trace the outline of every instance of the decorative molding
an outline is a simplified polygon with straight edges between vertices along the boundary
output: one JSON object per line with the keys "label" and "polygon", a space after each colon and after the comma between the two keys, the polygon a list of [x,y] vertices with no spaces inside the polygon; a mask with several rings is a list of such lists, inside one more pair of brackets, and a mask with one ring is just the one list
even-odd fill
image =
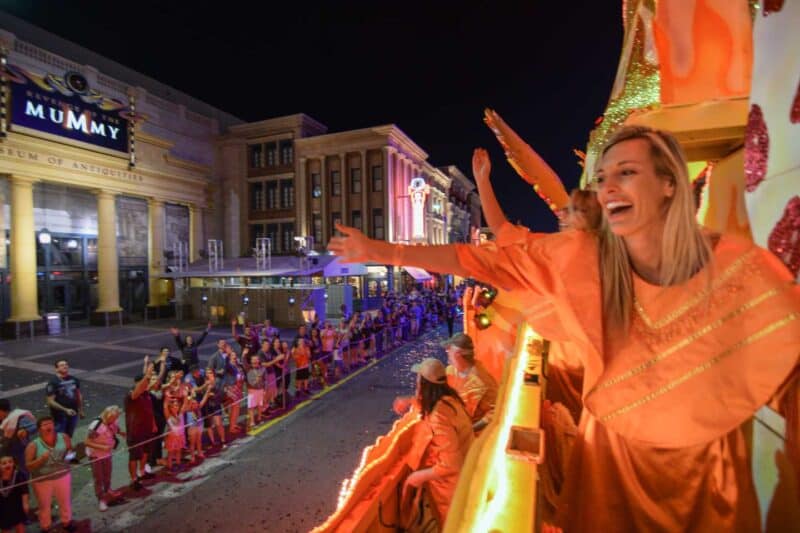
{"label": "decorative molding", "polygon": [[188,170],[206,175],[211,175],[212,171],[212,167],[211,166],[198,163],[187,160],[168,154],[164,154],[163,159],[167,164]]}

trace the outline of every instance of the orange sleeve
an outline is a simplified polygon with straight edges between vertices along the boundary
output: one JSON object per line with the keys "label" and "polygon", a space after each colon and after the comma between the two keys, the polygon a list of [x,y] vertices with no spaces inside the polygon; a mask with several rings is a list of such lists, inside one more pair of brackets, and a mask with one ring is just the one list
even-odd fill
{"label": "orange sleeve", "polygon": [[503,247],[517,243],[523,243],[529,240],[534,240],[549,235],[544,233],[535,233],[523,226],[513,224],[507,221],[505,221],[498,230],[495,235],[495,242],[499,247]]}
{"label": "orange sleeve", "polygon": [[551,247],[561,241],[574,239],[577,232],[569,234],[554,234],[539,239],[529,240],[515,230],[510,230],[508,234],[514,241],[503,246],[498,246],[495,251],[472,245],[461,244],[455,245],[459,264],[474,277],[479,280],[507,290],[528,290],[540,296],[550,296],[555,293],[559,284],[558,275],[551,259]]}

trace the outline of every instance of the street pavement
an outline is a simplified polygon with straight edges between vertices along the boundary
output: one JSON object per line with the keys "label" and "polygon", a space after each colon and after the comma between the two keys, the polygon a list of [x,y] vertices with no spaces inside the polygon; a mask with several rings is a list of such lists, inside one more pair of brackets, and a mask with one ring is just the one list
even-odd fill
{"label": "street pavement", "polygon": [[[363,369],[259,431],[237,440],[227,450],[214,450],[201,465],[145,482],[145,490],[136,493],[125,489],[125,501],[100,514],[94,495],[89,467],[80,466],[73,469],[73,514],[80,531],[143,531],[158,527],[180,532],[231,531],[307,531],[323,521],[333,511],[342,481],[351,475],[359,461],[362,449],[389,430],[396,417],[390,409],[395,395],[412,393],[415,378],[409,369],[414,362],[431,355],[445,356],[438,344],[446,334],[441,330],[426,333]],[[175,347],[168,329],[172,322],[154,320],[145,325],[73,329],[70,335],[0,343],[0,397],[9,397],[13,407],[27,408],[37,415],[45,414],[44,386],[53,374],[55,359],[68,358],[72,374],[81,379],[86,403],[86,417],[75,432],[75,442],[83,441],[88,423],[108,404],[122,405],[133,376],[141,371],[143,354],[155,355],[161,346]],[[114,456],[112,485],[115,489],[128,486],[127,454],[123,448]],[[202,364],[213,354],[216,339],[230,337],[228,328],[213,329],[199,350]],[[201,331],[203,323],[180,323],[182,334]]]}

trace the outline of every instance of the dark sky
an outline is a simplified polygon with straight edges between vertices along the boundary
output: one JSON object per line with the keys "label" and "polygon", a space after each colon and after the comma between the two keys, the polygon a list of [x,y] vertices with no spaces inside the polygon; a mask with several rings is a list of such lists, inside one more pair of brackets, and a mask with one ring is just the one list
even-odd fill
{"label": "dark sky", "polygon": [[613,81],[622,40],[621,2],[608,0],[577,2],[530,0],[523,2],[481,2],[430,0],[424,2],[348,1],[215,2],[206,8],[201,2],[127,1],[0,1],[2,9],[251,122],[301,111],[326,124],[331,132],[394,122],[425,150],[432,165],[456,164],[469,176],[472,149],[477,146],[489,147],[494,167],[493,182],[506,216],[539,230],[554,230],[556,221],[535,194],[508,166],[496,141],[482,122],[482,109],[492,107],[555,168],[569,188],[576,184],[580,171],[571,148],[584,148],[595,118],[603,112]]}

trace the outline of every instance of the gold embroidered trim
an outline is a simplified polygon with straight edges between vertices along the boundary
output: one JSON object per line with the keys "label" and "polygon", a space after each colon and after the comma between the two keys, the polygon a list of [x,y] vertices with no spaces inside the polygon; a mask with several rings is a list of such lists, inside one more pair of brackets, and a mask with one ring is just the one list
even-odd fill
{"label": "gold embroidered trim", "polygon": [[720,287],[739,271],[757,250],[754,248],[735,261],[727,268],[723,272],[719,277],[715,278],[711,285],[699,293],[693,298],[680,307],[659,320],[653,321],[647,314],[640,302],[634,296],[634,306],[637,313],[647,327],[653,329],[661,329],[683,315],[693,307],[697,305],[712,292]]}
{"label": "gold embroidered trim", "polygon": [[620,375],[603,382],[594,387],[593,392],[607,388],[630,378],[653,366],[679,350],[687,346],[702,336],[716,329],[732,319],[753,308],[768,299],[776,295],[781,291],[777,288],[773,288],[746,303],[737,309],[725,315],[716,321],[711,323],[652,358],[631,369]]}
{"label": "gold embroidered trim", "polygon": [[725,350],[704,363],[695,367],[688,372],[660,388],[629,404],[613,411],[599,419],[606,422],[618,416],[637,408],[670,391],[691,378],[707,370],[726,357],[735,351],[746,346],[783,327],[794,320],[800,317],[799,313],[791,313],[782,319],[769,325]]}

